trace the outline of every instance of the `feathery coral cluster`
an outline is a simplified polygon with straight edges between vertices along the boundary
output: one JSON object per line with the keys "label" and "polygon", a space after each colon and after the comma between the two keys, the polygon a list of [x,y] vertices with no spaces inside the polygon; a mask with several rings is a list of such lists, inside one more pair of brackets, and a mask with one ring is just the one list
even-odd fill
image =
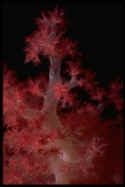
{"label": "feathery coral cluster", "polygon": [[[33,63],[35,66],[41,63],[39,56],[46,56],[50,62],[48,82],[42,74],[34,81],[30,78],[24,82],[20,82],[14,73],[8,69],[3,73],[3,126],[4,130],[3,147],[3,168],[4,176],[3,180],[4,184],[123,184],[123,117],[122,113],[123,107],[123,100],[122,93],[123,83],[118,79],[112,82],[108,90],[99,87],[99,84],[95,77],[95,73],[87,69],[82,69],[82,62],[77,51],[77,42],[72,42],[69,38],[65,36],[66,28],[64,20],[64,12],[55,7],[54,11],[42,12],[42,18],[38,18],[36,22],[39,28],[26,38],[26,45],[25,50],[26,56],[25,63]],[[68,68],[63,70],[70,75],[70,80],[66,80],[61,74],[62,63],[64,58],[68,56],[72,59],[66,61]],[[78,77],[82,74],[81,78]]]}

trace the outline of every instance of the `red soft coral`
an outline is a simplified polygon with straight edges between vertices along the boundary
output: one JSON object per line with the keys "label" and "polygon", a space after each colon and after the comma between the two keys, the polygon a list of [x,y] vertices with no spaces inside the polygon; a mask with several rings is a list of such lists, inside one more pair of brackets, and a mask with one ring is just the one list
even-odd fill
{"label": "red soft coral", "polygon": [[[74,42],[64,35],[66,30],[62,9],[60,12],[57,7],[54,11],[42,12],[42,17],[36,20],[38,27],[30,36],[26,38],[26,45],[25,49],[26,55],[25,63],[31,61],[36,65],[41,64],[40,55],[46,56],[49,60],[49,76],[42,73],[35,78],[29,78],[22,82],[18,80],[13,71],[9,71],[4,66],[3,85],[3,124],[4,130],[3,147],[4,167],[3,165],[4,179],[4,184],[114,184],[123,183],[123,117],[122,113],[123,105],[123,98],[121,94],[123,86],[119,79],[111,83],[108,91],[100,86],[98,82],[95,78],[95,73],[87,69],[83,69],[82,62],[77,51],[77,42]],[[68,66],[64,69],[64,73],[70,74],[70,80],[66,79],[61,70],[63,63],[63,59]],[[112,115],[114,109],[115,113],[114,118],[108,118],[108,115]],[[64,60],[65,57],[69,57],[71,60]],[[111,104],[115,108],[110,108]]]}

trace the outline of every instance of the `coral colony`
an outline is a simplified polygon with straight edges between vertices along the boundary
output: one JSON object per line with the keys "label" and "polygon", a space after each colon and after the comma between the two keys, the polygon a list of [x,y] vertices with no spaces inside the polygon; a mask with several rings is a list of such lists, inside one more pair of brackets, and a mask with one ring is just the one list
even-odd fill
{"label": "coral colony", "polygon": [[101,87],[95,76],[94,72],[84,67],[82,60],[82,55],[78,50],[78,42],[73,42],[70,38],[66,36],[66,26],[64,18],[64,12],[57,7],[52,11],[42,12],[40,18],[36,19],[37,29],[30,35],[26,38],[25,53],[25,63],[31,63],[36,67],[43,63],[41,59],[46,58],[49,62],[49,69],[48,74],[41,72],[36,79],[29,78],[25,81],[19,82],[15,72],[4,66],[3,81],[3,126],[4,130],[3,145],[3,183],[6,184],[123,184],[123,117],[122,113],[123,107],[123,101],[122,92],[123,84],[119,77],[110,83],[107,89]]}

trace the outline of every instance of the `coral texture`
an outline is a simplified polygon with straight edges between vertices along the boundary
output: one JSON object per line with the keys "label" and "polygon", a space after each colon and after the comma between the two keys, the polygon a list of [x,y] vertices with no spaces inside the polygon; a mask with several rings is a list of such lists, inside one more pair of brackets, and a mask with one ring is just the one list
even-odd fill
{"label": "coral texture", "polygon": [[[107,89],[101,87],[99,83],[96,79],[96,73],[84,67],[81,56],[77,48],[77,42],[74,42],[66,36],[66,25],[64,19],[64,12],[56,7],[53,11],[49,11],[46,13],[42,11],[41,18],[36,19],[37,29],[31,35],[26,38],[25,55],[26,53],[25,63],[32,63],[37,67],[42,61],[42,56],[49,59],[49,73],[47,78],[42,72],[34,81],[31,77],[24,81],[19,81],[14,71],[10,70],[4,65],[3,82],[3,126],[4,130],[3,147],[3,180],[4,184],[123,184],[123,117],[122,113],[123,107],[123,98],[122,94],[123,82],[118,78],[111,82]],[[64,61],[66,66],[62,69]],[[66,79],[66,74],[70,78]],[[65,60],[67,58],[71,60]]]}

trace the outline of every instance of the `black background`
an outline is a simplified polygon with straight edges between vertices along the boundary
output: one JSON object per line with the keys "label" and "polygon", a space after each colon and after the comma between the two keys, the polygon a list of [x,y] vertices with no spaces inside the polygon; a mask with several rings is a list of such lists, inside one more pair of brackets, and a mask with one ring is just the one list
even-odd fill
{"label": "black background", "polygon": [[[123,5],[119,3],[83,3],[79,1],[73,2],[61,1],[61,3],[58,3],[59,7],[64,9],[65,19],[69,21],[68,28],[71,39],[79,41],[79,46],[85,57],[87,65],[97,73],[97,77],[102,83],[104,85],[114,78],[119,75],[123,79]],[[29,35],[36,27],[34,20],[37,16],[38,18],[41,14],[41,10],[53,10],[56,6],[57,2],[51,1],[50,2],[44,1],[24,2],[26,1],[14,2],[5,1],[2,5],[2,37],[3,59],[8,63],[10,68],[15,68],[18,72],[28,71],[28,68],[33,65],[24,65],[24,57],[25,59],[24,48],[25,44],[24,41],[25,37]]]}

